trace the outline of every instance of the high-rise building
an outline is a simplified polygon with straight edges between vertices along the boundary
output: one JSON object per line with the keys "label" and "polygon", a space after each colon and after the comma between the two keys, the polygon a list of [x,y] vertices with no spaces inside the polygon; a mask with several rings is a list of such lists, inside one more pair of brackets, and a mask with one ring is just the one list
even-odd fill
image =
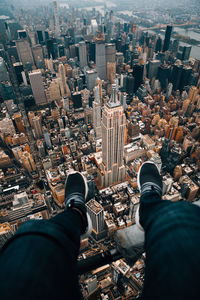
{"label": "high-rise building", "polygon": [[32,122],[35,136],[37,138],[41,138],[43,135],[41,123],[41,120],[39,116],[36,116],[32,118]]}
{"label": "high-rise building", "polygon": [[144,67],[143,63],[142,65],[138,64],[134,64],[133,67],[133,75],[135,79],[134,88],[134,92],[136,92],[139,87],[143,82]]}
{"label": "high-rise building", "polygon": [[45,93],[47,101],[47,102],[51,102],[55,100],[61,99],[61,93],[64,94],[62,82],[63,81],[59,78],[54,78],[50,81],[47,81],[48,86],[45,89]]}
{"label": "high-rise building", "polygon": [[115,80],[116,76],[116,62],[108,62],[107,65],[107,78],[111,84],[113,84]]}
{"label": "high-rise building", "polygon": [[178,51],[179,47],[179,40],[175,39],[173,42],[172,49],[172,53],[176,55]]}
{"label": "high-rise building", "polygon": [[86,203],[87,211],[91,219],[92,223],[92,229],[96,235],[104,231],[105,225],[104,217],[104,213],[103,208],[100,203],[93,199],[90,200],[90,201]]}
{"label": "high-rise building", "polygon": [[85,107],[89,106],[90,91],[89,90],[85,88],[85,89],[81,91],[82,97],[82,106]]}
{"label": "high-rise building", "polygon": [[16,46],[18,55],[20,60],[25,68],[27,64],[29,64],[34,65],[34,61],[30,45],[27,39],[20,39],[15,41]]}
{"label": "high-rise building", "polygon": [[96,38],[96,68],[98,75],[102,80],[106,80],[106,64],[105,47],[105,43],[104,39],[100,34],[100,36]]}
{"label": "high-rise building", "polygon": [[169,49],[170,41],[172,30],[173,27],[171,26],[167,26],[165,34],[165,36],[163,48],[163,52],[167,51]]}
{"label": "high-rise building", "polygon": [[59,70],[58,68],[59,72],[59,76],[61,81],[61,92],[62,96],[66,96],[67,94],[66,78],[65,69],[63,64],[59,64]]}
{"label": "high-rise building", "polygon": [[53,1],[54,14],[55,22],[55,33],[57,38],[61,37],[60,36],[60,32],[59,17],[58,12],[57,1]]}
{"label": "high-rise building", "polygon": [[177,58],[183,61],[185,60],[189,60],[190,54],[192,47],[193,46],[180,46],[177,54]]}
{"label": "high-rise building", "polygon": [[31,86],[33,93],[34,98],[37,105],[44,104],[47,102],[44,88],[42,75],[40,69],[29,72],[29,77]]}
{"label": "high-rise building", "polygon": [[156,42],[155,52],[160,52],[162,48],[162,40],[160,36],[159,36]]}
{"label": "high-rise building", "polygon": [[37,30],[36,33],[38,43],[41,44],[44,40],[44,32],[41,30]]}
{"label": "high-rise building", "polygon": [[101,137],[101,106],[100,99],[99,86],[96,86],[94,89],[95,99],[92,104],[93,108],[93,125],[96,135],[96,137],[97,139]]}
{"label": "high-rise building", "polygon": [[82,103],[81,92],[77,91],[78,92],[74,92],[72,95],[72,97],[73,105],[75,109],[78,108],[82,107]]}
{"label": "high-rise building", "polygon": [[88,90],[92,91],[96,83],[96,78],[97,80],[98,75],[96,70],[90,70],[86,71],[86,81],[87,89],[90,89]]}
{"label": "high-rise building", "polygon": [[123,159],[125,137],[126,119],[123,108],[118,100],[117,91],[117,87],[114,83],[112,86],[112,95],[110,100],[104,107],[102,118],[102,161],[101,170],[99,173],[99,178],[102,186],[108,186],[116,182],[123,181],[125,177],[126,172]]}
{"label": "high-rise building", "polygon": [[41,67],[41,64],[43,64],[43,53],[41,45],[36,45],[32,47],[32,51],[36,67],[39,68]]}
{"label": "high-rise building", "polygon": [[162,89],[166,89],[168,85],[170,78],[171,73],[171,69],[170,66],[166,65],[167,64],[163,64],[158,67],[158,72],[157,76],[160,82]]}
{"label": "high-rise building", "polygon": [[124,90],[129,94],[133,94],[135,90],[135,79],[131,74],[127,76],[123,79],[125,79],[124,86],[123,90]]}
{"label": "high-rise building", "polygon": [[9,77],[6,67],[4,60],[1,56],[0,58],[0,81],[8,81],[9,79]]}
{"label": "high-rise building", "polygon": [[82,68],[86,66],[87,66],[87,56],[86,43],[84,41],[80,41],[82,42],[79,42],[79,55],[80,67]]}
{"label": "high-rise building", "polygon": [[178,62],[174,64],[171,75],[171,81],[173,85],[173,89],[176,90],[178,90],[180,87],[180,83],[182,75],[183,65],[178,63]]}
{"label": "high-rise building", "polygon": [[58,51],[59,57],[61,57],[65,56],[65,46],[63,45],[58,45]]}
{"label": "high-rise building", "polygon": [[182,72],[181,75],[180,83],[179,87],[180,91],[183,91],[184,87],[188,86],[189,85],[192,72],[192,67],[188,66],[183,66]]}
{"label": "high-rise building", "polygon": [[43,158],[46,156],[44,145],[43,141],[38,139],[37,142],[37,146],[39,153],[40,157]]}
{"label": "high-rise building", "polygon": [[21,161],[23,165],[28,171],[30,174],[32,171],[36,171],[36,166],[32,156],[29,152],[25,151],[23,152],[21,152]]}
{"label": "high-rise building", "polygon": [[13,65],[17,79],[19,86],[23,81],[22,72],[24,71],[23,64],[19,62],[14,63]]}
{"label": "high-rise building", "polygon": [[11,160],[9,156],[2,150],[0,150],[0,167],[1,169],[7,167],[11,165]]}
{"label": "high-rise building", "polygon": [[173,87],[173,84],[171,83],[169,83],[167,87],[166,94],[166,99],[168,99],[171,95]]}
{"label": "high-rise building", "polygon": [[157,78],[158,68],[159,67],[161,63],[160,60],[151,60],[149,63],[148,73],[148,77],[150,80],[154,77]]}
{"label": "high-rise building", "polygon": [[106,63],[110,62],[114,63],[116,60],[116,45],[113,43],[109,43],[105,44],[105,51],[106,59]]}
{"label": "high-rise building", "polygon": [[56,45],[56,40],[54,39],[49,39],[49,41],[48,39],[46,43],[48,55],[49,58],[53,57],[52,58],[52,59],[56,59],[58,55],[56,47],[57,43]]}
{"label": "high-rise building", "polygon": [[127,97],[127,93],[125,92],[119,92],[119,96],[120,102],[124,109],[128,108],[127,107],[127,101],[126,103]]}
{"label": "high-rise building", "polygon": [[0,82],[0,94],[2,99],[5,100],[14,99],[16,98],[14,92],[14,90],[12,84],[8,81],[3,81],[5,82]]}
{"label": "high-rise building", "polygon": [[191,100],[192,104],[193,102],[194,104],[197,99],[198,92],[198,88],[194,86],[192,86],[189,91],[188,96],[188,98]]}
{"label": "high-rise building", "polygon": [[7,117],[6,118],[0,119],[0,132],[2,135],[5,134],[9,134],[14,135],[16,133],[15,128],[11,119]]}
{"label": "high-rise building", "polygon": [[51,142],[50,135],[47,129],[45,129],[44,132],[44,137],[47,148],[50,149],[52,148],[52,143]]}
{"label": "high-rise building", "polygon": [[96,80],[96,84],[99,88],[100,103],[102,104],[102,100],[103,96],[102,91],[102,80],[98,77]]}
{"label": "high-rise building", "polygon": [[19,39],[23,39],[27,38],[27,34],[26,30],[17,30],[18,38]]}
{"label": "high-rise building", "polygon": [[13,118],[14,121],[17,128],[20,134],[21,133],[25,133],[24,123],[23,125],[23,123],[21,114],[15,114]]}
{"label": "high-rise building", "polygon": [[91,21],[91,25],[92,33],[95,35],[98,29],[98,25],[96,19],[92,19]]}

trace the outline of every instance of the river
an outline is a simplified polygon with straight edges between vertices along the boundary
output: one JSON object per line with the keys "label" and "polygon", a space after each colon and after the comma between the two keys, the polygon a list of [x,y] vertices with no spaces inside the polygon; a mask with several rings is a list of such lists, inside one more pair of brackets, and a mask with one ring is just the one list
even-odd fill
{"label": "river", "polygon": [[[175,27],[174,26],[173,31],[177,32],[177,33],[185,36],[189,36],[191,38],[195,39],[200,42],[200,33],[198,33],[192,30],[193,29],[188,30],[184,30],[186,29],[179,27]],[[199,46],[193,45],[187,44],[189,43],[180,42],[180,45],[183,46],[192,46],[191,52],[190,56],[197,59],[200,59],[200,44]],[[159,33],[159,34],[163,40],[165,37],[164,31],[163,33]],[[150,33],[156,34],[156,32],[152,30],[146,30]],[[171,39],[174,40],[174,38]]]}

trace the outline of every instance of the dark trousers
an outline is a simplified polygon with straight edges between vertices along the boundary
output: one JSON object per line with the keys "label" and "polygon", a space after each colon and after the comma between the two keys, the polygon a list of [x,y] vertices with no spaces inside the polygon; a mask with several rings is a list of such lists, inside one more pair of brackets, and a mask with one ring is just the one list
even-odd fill
{"label": "dark trousers", "polygon": [[143,199],[146,203],[141,203],[140,208],[140,222],[145,231],[145,241],[146,261],[145,278],[142,299],[167,300],[200,299],[200,208],[195,205],[185,202],[181,202],[173,203],[169,201],[160,200],[160,198],[154,194],[152,194]]}
{"label": "dark trousers", "polygon": [[50,299],[68,299],[73,300],[78,299],[82,299],[78,282],[77,267],[77,257],[79,252],[80,242],[80,231],[82,224],[81,218],[77,211],[69,210],[61,213],[49,220],[38,220],[29,221],[20,227],[16,233],[6,245],[3,249],[0,256],[0,299],[18,299],[32,299],[36,300],[41,299],[45,300]]}
{"label": "dark trousers", "polygon": [[[76,266],[80,243],[80,237],[81,219],[79,215],[76,211],[66,211],[49,220],[30,221],[20,227],[16,234],[6,245],[1,252],[0,259],[0,298],[3,299],[71,299],[81,299]],[[147,196],[151,201],[145,204],[141,202],[140,211],[140,221],[145,230],[145,239],[146,261],[145,279],[142,299],[167,300],[176,299],[200,299],[200,293],[199,283],[200,273],[200,208],[188,203],[183,202],[179,203],[172,203],[168,201],[162,201],[155,195],[152,194]]]}

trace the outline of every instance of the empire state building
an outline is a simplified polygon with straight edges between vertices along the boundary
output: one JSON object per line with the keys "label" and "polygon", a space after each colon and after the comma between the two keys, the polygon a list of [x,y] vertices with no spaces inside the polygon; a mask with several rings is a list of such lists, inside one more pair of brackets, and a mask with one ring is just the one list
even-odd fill
{"label": "empire state building", "polygon": [[123,108],[118,100],[117,89],[116,84],[112,84],[112,95],[110,100],[104,107],[102,118],[102,163],[99,172],[99,179],[102,186],[106,187],[112,184],[125,180],[126,171],[123,160],[125,135],[126,119]]}

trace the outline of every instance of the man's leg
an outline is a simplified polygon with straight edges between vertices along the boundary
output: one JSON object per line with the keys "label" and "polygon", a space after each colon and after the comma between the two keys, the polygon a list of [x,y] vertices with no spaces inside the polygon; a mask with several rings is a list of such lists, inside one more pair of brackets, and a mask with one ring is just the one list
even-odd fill
{"label": "man's leg", "polygon": [[[141,193],[139,217],[141,226],[145,229],[145,241],[146,261],[145,278],[142,299],[177,299],[199,299],[199,284],[198,280],[200,273],[199,269],[200,263],[200,209],[192,204],[184,202],[173,203],[169,201],[161,200],[161,195],[159,190],[160,182],[159,174],[154,166],[146,164],[140,175],[146,176],[144,189],[140,185]],[[148,189],[148,182],[151,182]]]}
{"label": "man's leg", "polygon": [[87,227],[87,219],[86,214],[85,201],[87,194],[86,181],[80,173],[76,172],[67,177],[65,194],[66,206],[67,207],[65,211],[48,220],[30,221],[21,226],[12,239],[6,244],[1,253],[0,258],[1,271],[0,278],[0,286],[2,299],[13,299],[14,296],[17,299],[64,299],[80,299],[81,295],[79,290],[76,266],[80,243],[80,235],[84,233]]}
{"label": "man's leg", "polygon": [[0,263],[1,267],[0,278],[0,287],[2,299],[65,299],[81,299],[80,289],[79,289],[77,272],[76,267],[77,258],[79,251],[80,237],[82,222],[80,215],[76,212],[71,210],[64,212],[49,220],[30,221],[20,227],[17,233],[7,244],[4,248],[0,256]]}

